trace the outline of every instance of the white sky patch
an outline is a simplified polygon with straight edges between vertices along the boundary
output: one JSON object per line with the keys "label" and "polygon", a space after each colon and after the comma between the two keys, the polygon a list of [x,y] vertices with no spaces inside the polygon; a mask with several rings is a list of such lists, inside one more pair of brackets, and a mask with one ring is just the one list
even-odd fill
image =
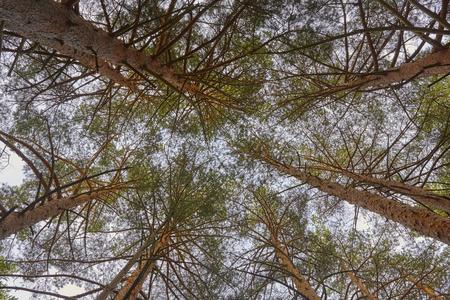
{"label": "white sky patch", "polygon": [[57,291],[57,293],[62,295],[72,297],[86,292],[86,290],[85,289],[75,285],[71,284],[67,284],[62,288]]}
{"label": "white sky patch", "polygon": [[[10,296],[14,296],[15,297],[19,300],[29,300],[32,295],[32,293],[24,291],[18,290],[7,290],[7,294]],[[7,281],[4,282],[5,285],[10,286],[24,287],[24,282],[22,279],[18,278],[13,279],[12,277],[9,277]]]}
{"label": "white sky patch", "polygon": [[[71,297],[85,293],[86,291],[85,289],[75,285],[71,284],[67,284],[62,288],[56,291],[56,293],[67,297]],[[55,299],[50,296],[48,296],[41,294],[35,294],[31,292],[24,291],[18,290],[9,290],[8,295],[16,297],[19,300],[28,300],[34,295],[39,295],[37,299]],[[13,286],[24,287],[26,286],[25,282],[21,279],[18,278],[14,279],[6,280],[5,284],[9,286]],[[52,292],[55,293],[55,291]]]}
{"label": "white sky patch", "polygon": [[357,230],[366,230],[370,228],[369,223],[368,225],[368,220],[361,214],[359,214],[358,217],[356,226]]}
{"label": "white sky patch", "polygon": [[20,157],[4,148],[4,144],[0,143],[0,183],[7,183],[8,185],[15,186],[20,185],[24,179],[23,168],[25,164]]}

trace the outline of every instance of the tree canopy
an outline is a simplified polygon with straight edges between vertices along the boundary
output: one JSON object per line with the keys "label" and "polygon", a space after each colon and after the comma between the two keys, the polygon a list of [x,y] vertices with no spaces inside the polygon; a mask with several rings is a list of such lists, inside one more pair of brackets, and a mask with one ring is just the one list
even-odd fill
{"label": "tree canopy", "polygon": [[[0,0],[1,99],[0,104],[0,177],[13,154],[23,160],[25,179],[16,187],[3,182],[0,191],[0,237],[3,249],[0,261],[0,299],[14,299],[10,290],[22,290],[37,299],[372,299],[447,299],[450,291],[450,94],[449,4],[447,0],[378,0],[374,1],[246,0],[153,0]],[[73,296],[59,290],[72,283],[85,291]],[[20,278],[21,285],[10,283]]]}

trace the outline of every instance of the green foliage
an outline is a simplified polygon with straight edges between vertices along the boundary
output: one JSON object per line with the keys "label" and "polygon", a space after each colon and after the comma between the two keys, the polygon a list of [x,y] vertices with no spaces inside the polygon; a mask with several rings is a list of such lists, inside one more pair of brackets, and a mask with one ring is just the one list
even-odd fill
{"label": "green foliage", "polygon": [[[18,271],[15,265],[9,262],[5,261],[4,257],[0,257],[0,274],[11,274]],[[8,294],[7,290],[1,289],[0,290],[0,299],[3,300],[17,300],[17,298],[9,295]],[[0,282],[0,286],[6,286],[1,280]],[[0,248],[0,251],[4,249]]]}

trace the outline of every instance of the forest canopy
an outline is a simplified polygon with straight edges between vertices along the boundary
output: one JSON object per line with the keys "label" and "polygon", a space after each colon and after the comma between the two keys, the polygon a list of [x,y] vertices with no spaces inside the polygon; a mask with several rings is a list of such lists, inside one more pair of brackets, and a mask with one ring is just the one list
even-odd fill
{"label": "forest canopy", "polygon": [[[16,187],[0,181],[0,299],[14,299],[13,289],[36,299],[446,299],[450,298],[450,95],[449,0],[278,0],[167,0],[0,0],[0,85],[0,179],[14,156],[23,160],[25,179]],[[79,286],[79,294],[64,294],[63,286]]]}

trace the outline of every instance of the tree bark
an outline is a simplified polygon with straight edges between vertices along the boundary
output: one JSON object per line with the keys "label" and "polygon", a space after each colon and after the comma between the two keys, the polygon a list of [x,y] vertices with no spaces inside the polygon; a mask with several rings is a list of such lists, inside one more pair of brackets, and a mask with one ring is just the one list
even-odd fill
{"label": "tree bark", "polygon": [[166,221],[157,228],[152,232],[150,236],[146,239],[144,243],[122,269],[113,279],[110,283],[105,286],[101,293],[97,296],[96,300],[106,300],[109,295],[113,290],[120,282],[135,263],[139,261],[140,257],[143,255],[145,250],[156,241],[157,238],[163,228],[168,225]]}
{"label": "tree bark", "polygon": [[252,152],[251,155],[270,164],[280,171],[292,176],[308,184],[329,195],[345,201],[381,215],[393,221],[401,224],[426,236],[431,237],[449,245],[450,245],[450,218],[442,216],[432,212],[407,205],[379,195],[349,187],[330,181],[324,180],[293,167],[285,165],[273,159],[267,155],[263,156]]}
{"label": "tree bark", "polygon": [[13,213],[9,215],[0,222],[0,240],[2,240],[13,234],[17,233],[21,230],[29,227],[39,222],[47,219],[56,216],[63,211],[71,209],[96,198],[98,198],[109,193],[115,189],[106,189],[98,191],[85,193],[84,194],[61,198],[50,201],[47,201],[42,205],[37,204],[34,208],[26,212],[22,216],[18,213]]}
{"label": "tree bark", "polygon": [[450,73],[450,48],[448,48],[443,50],[431,53],[424,57],[413,62],[405,63],[399,66],[382,71],[361,75],[361,78],[347,83],[326,89],[310,95],[320,97],[343,92],[360,90],[381,85],[385,85],[405,82],[410,80],[428,77],[437,75]]}
{"label": "tree bark", "polygon": [[277,237],[271,233],[270,241],[273,245],[275,252],[282,263],[281,267],[285,270],[294,284],[297,290],[302,294],[312,300],[319,300],[321,299],[314,290],[309,283],[301,274],[298,269],[293,263],[283,248]]}
{"label": "tree bark", "polygon": [[378,298],[373,295],[367,288],[364,284],[364,283],[359,280],[355,275],[353,272],[349,271],[349,269],[345,266],[343,262],[341,262],[341,267],[345,270],[347,274],[350,278],[352,282],[356,284],[362,293],[370,300],[378,300]]}
{"label": "tree bark", "polygon": [[281,224],[277,220],[277,218],[263,196],[254,192],[254,195],[263,209],[264,213],[260,216],[270,235],[269,241],[264,240],[264,243],[268,244],[274,251],[277,256],[281,261],[280,268],[284,270],[294,284],[297,291],[309,299],[314,300],[320,300],[320,298],[310,284],[307,279],[305,279],[291,259],[287,248],[283,247],[279,239],[279,235],[278,234],[281,229]]}
{"label": "tree bark", "polygon": [[430,296],[431,299],[440,300],[444,300],[444,299],[436,294],[430,289],[426,286],[422,284],[410,276],[407,276],[408,280],[409,280],[415,284],[420,288],[426,293]]}
{"label": "tree bark", "polygon": [[76,58],[85,57],[80,60],[92,67],[93,60],[89,61],[89,57],[96,58],[104,72],[105,76],[115,81],[119,80],[116,74],[111,74],[111,70],[103,62],[115,65],[125,66],[142,74],[150,74],[171,87],[179,90],[184,89],[192,95],[207,97],[203,95],[195,84],[186,83],[173,69],[163,65],[160,61],[131,47],[126,47],[125,43],[119,39],[112,37],[106,32],[80,17],[71,10],[66,8],[63,4],[48,0],[0,0],[0,20],[6,20],[6,28],[11,31],[42,45],[50,47]]}
{"label": "tree bark", "polygon": [[342,174],[347,177],[351,178],[359,182],[373,186],[378,186],[389,190],[394,191],[409,197],[414,200],[422,204],[441,210],[450,214],[450,197],[444,195],[440,195],[423,189],[423,188],[402,183],[379,178],[372,177],[355,173],[344,170],[326,167],[326,169],[335,172]]}
{"label": "tree bark", "polygon": [[169,239],[167,227],[166,230],[162,232],[161,236],[156,245],[147,255],[146,262],[141,266],[136,268],[128,278],[126,282],[119,291],[114,300],[135,300],[142,288],[142,285],[148,276],[156,265],[157,259],[162,256],[162,254],[167,247]]}

